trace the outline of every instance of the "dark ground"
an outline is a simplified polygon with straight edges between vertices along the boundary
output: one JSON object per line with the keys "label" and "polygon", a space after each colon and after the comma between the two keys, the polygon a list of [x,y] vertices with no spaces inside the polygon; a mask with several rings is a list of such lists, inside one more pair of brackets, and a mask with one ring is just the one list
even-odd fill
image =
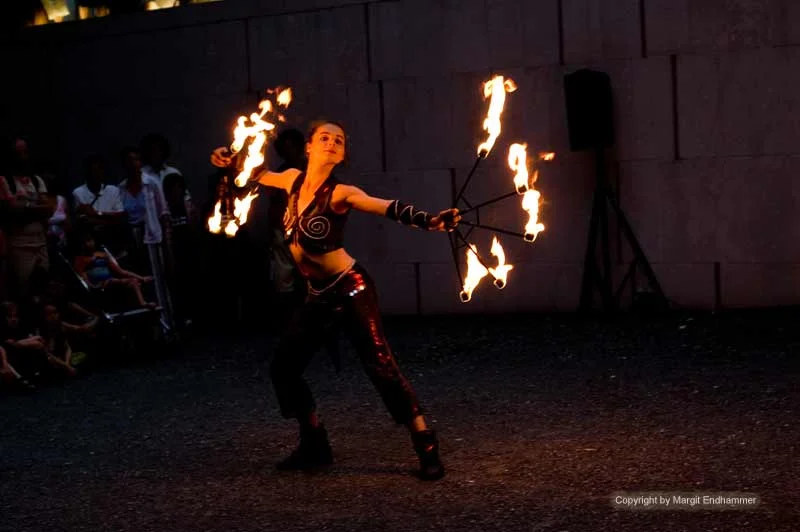
{"label": "dark ground", "polygon": [[[409,474],[416,461],[404,429],[394,426],[353,355],[346,351],[344,372],[336,378],[326,356],[318,356],[309,372],[338,460],[330,472],[314,475],[276,473],[271,467],[295,444],[294,426],[280,418],[264,371],[270,340],[251,337],[197,339],[182,355],[109,369],[29,395],[0,397],[0,476],[0,529],[12,531],[190,531],[283,530],[612,531],[800,531],[800,484],[797,465],[798,360],[800,310],[716,315],[675,315],[648,319],[584,320],[569,316],[474,317],[389,321],[388,336],[442,439],[448,475],[439,483],[421,483]],[[628,511],[611,508],[614,491],[744,491],[761,496],[762,506],[750,511]]]}

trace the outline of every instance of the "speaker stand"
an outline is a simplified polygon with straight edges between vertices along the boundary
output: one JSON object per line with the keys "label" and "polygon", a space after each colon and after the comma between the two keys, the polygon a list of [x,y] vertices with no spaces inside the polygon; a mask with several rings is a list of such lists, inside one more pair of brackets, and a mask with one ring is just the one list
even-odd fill
{"label": "speaker stand", "polygon": [[[653,303],[662,308],[667,308],[668,300],[663,292],[654,272],[621,208],[614,195],[609,183],[605,147],[595,147],[596,182],[584,267],[579,311],[589,311],[593,309],[595,289],[599,290],[603,308],[607,313],[618,310],[621,295],[628,282],[632,283],[637,266],[641,268],[649,282],[654,298]],[[612,208],[623,235],[632,249],[633,258],[619,287],[613,291],[610,251],[609,247],[608,204]],[[598,250],[600,257],[601,264],[598,264]]]}

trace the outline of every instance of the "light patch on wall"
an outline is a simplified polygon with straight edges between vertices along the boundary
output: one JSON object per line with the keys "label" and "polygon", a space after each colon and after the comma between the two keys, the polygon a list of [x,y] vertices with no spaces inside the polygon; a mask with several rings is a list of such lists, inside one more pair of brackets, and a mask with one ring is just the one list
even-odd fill
{"label": "light patch on wall", "polygon": [[178,2],[175,0],[152,0],[147,2],[146,7],[148,11],[163,9],[177,6]]}
{"label": "light patch on wall", "polygon": [[42,0],[42,4],[47,14],[47,18],[52,21],[59,21],[71,15],[70,9],[67,0]]}

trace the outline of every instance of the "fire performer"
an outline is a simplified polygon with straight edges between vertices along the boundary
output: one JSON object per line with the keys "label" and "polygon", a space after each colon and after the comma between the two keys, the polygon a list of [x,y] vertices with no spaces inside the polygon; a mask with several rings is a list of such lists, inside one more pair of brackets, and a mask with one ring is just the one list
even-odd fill
{"label": "fire performer", "polygon": [[[320,331],[332,320],[338,320],[352,343],[366,371],[395,421],[407,427],[420,462],[420,479],[437,480],[445,474],[439,455],[439,443],[435,432],[427,426],[422,410],[410,383],[401,372],[384,335],[374,282],[366,271],[343,247],[343,232],[348,213],[351,209],[386,217],[403,224],[430,231],[452,231],[461,219],[456,208],[448,209],[432,215],[400,201],[371,197],[357,187],[340,183],[332,173],[335,167],[345,159],[346,137],[343,127],[335,122],[325,121],[312,124],[305,147],[308,158],[307,170],[289,169],[279,173],[263,171],[256,178],[261,185],[285,190],[289,197],[284,226],[287,243],[300,272],[308,283],[308,296],[303,306],[296,311],[278,348],[270,369],[272,380],[283,418],[297,418],[300,429],[300,444],[292,454],[277,465],[279,470],[305,470],[332,464],[333,458],[326,430],[318,417],[315,402],[302,374],[322,342]],[[212,152],[211,163],[219,167],[226,167],[232,162],[227,148],[221,147]]]}

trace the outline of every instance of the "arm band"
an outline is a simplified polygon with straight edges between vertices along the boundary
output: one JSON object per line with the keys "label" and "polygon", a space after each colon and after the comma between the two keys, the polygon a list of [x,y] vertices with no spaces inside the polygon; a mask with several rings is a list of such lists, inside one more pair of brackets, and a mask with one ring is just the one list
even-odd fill
{"label": "arm band", "polygon": [[431,224],[432,215],[424,211],[419,210],[412,206],[395,199],[388,207],[385,214],[388,218],[402,224],[416,227],[428,230]]}

